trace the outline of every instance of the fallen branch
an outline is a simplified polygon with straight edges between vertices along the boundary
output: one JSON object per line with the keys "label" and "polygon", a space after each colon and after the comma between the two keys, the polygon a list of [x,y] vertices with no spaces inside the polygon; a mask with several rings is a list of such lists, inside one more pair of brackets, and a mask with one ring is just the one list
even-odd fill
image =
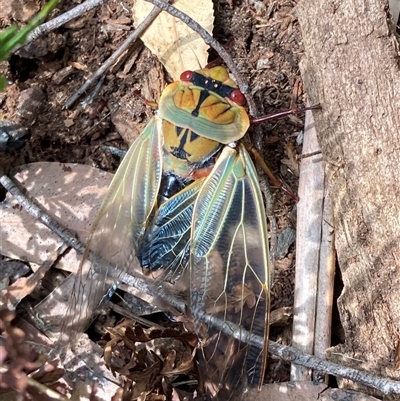
{"label": "fallen branch", "polygon": [[[330,347],[333,291],[335,265],[332,234],[326,227],[331,221],[325,210],[329,205],[329,201],[326,197],[327,191],[321,155],[302,159],[300,169],[299,192],[300,200],[297,211],[296,266],[294,306],[292,344],[303,352],[311,353],[324,359],[326,349]],[[319,146],[313,118],[309,110],[306,114],[305,132],[303,146],[303,153],[310,153],[319,150]],[[291,380],[312,380],[312,371],[292,365],[291,372]]]}

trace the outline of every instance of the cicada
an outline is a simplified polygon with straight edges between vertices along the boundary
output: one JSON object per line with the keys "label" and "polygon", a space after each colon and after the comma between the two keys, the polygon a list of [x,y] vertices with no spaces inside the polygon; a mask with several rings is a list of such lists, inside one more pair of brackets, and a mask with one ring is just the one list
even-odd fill
{"label": "cicada", "polygon": [[[240,400],[249,386],[262,384],[267,358],[269,295],[269,263],[266,218],[256,170],[244,145],[239,142],[249,128],[250,120],[244,106],[244,97],[224,67],[182,72],[180,80],[165,87],[159,102],[159,110],[127,152],[109,187],[89,240],[88,251],[108,267],[99,269],[94,262],[79,278],[74,291],[74,308],[80,308],[72,322],[88,318],[107,290],[118,278],[122,272],[140,264],[140,272],[151,277],[160,285],[175,286],[180,296],[184,296],[200,340],[199,355],[199,371],[204,380],[203,388],[215,400]],[[263,350],[231,337],[210,319],[206,320],[203,316],[210,316],[217,321],[263,337],[265,345]]]}

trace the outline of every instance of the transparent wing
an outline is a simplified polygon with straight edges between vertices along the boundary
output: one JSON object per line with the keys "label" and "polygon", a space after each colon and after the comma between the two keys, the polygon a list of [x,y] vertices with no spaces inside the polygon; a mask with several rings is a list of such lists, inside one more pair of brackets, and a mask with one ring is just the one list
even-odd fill
{"label": "transparent wing", "polygon": [[[240,400],[248,384],[262,384],[266,364],[268,339],[269,287],[269,267],[266,219],[256,173],[251,159],[243,146],[239,145],[238,151],[226,145],[213,171],[201,189],[195,204],[193,220],[190,278],[190,310],[195,320],[202,344],[199,361],[200,366],[199,370],[204,379],[205,390],[216,400]],[[234,330],[243,329],[264,339],[264,351],[234,339],[230,329]]]}
{"label": "transparent wing", "polygon": [[149,123],[139,137],[130,148],[118,169],[109,187],[101,206],[99,214],[92,228],[92,232],[87,245],[84,257],[75,280],[74,287],[69,304],[69,309],[63,323],[61,343],[63,345],[73,340],[76,335],[84,330],[94,310],[103,298],[117,281],[120,275],[134,262],[137,248],[144,234],[146,223],[155,205],[160,184],[162,171],[162,148],[161,121],[156,115]]}

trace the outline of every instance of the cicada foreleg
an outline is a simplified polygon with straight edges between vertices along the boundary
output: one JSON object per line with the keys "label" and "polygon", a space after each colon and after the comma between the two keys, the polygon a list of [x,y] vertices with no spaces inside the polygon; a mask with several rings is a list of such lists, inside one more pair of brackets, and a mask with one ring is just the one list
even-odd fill
{"label": "cicada foreleg", "polygon": [[157,110],[158,106],[159,105],[155,102],[151,101],[147,99],[143,96],[141,94],[138,90],[134,90],[133,93],[133,95],[137,98],[143,103],[147,106],[148,106],[153,110]]}
{"label": "cicada foreleg", "polygon": [[279,179],[276,177],[265,162],[263,158],[257,150],[251,145],[245,144],[247,150],[253,155],[257,162],[274,186],[281,189],[296,202],[300,201],[299,200],[298,196]]}

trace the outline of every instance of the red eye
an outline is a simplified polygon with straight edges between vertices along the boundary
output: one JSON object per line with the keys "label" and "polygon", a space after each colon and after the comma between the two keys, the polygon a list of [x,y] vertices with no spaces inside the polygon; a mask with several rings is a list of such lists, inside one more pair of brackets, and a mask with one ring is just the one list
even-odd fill
{"label": "red eye", "polygon": [[242,106],[246,104],[246,100],[244,96],[240,91],[239,89],[236,89],[232,91],[230,97],[232,101],[233,101],[240,106]]}
{"label": "red eye", "polygon": [[188,70],[188,71],[183,72],[180,76],[180,80],[183,81],[188,81],[190,82],[193,76],[193,71]]}

